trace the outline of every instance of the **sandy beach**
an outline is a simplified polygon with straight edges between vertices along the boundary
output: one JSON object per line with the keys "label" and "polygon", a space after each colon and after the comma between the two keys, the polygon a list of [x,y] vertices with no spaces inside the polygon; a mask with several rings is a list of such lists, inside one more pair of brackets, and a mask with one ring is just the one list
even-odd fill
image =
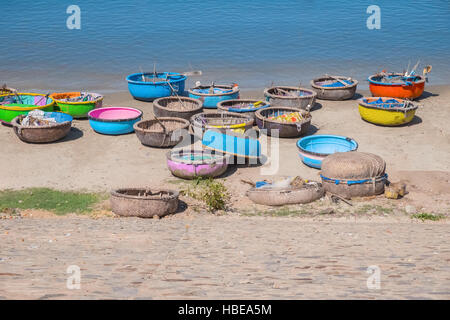
{"label": "sandy beach", "polygon": [[[17,219],[0,220],[0,299],[93,299],[108,298],[131,299],[137,298],[168,299],[309,299],[313,298],[421,299],[450,298],[450,282],[449,273],[450,249],[448,242],[450,203],[450,129],[447,123],[450,118],[450,86],[429,86],[421,100],[416,119],[408,126],[391,128],[375,126],[360,119],[356,100],[339,102],[319,100],[312,114],[311,133],[346,135],[359,142],[359,150],[378,154],[386,160],[390,181],[405,181],[409,193],[401,200],[388,200],[382,196],[352,200],[353,207],[341,202],[336,204],[326,198],[307,205],[291,206],[298,214],[287,217],[268,217],[265,213],[278,210],[255,205],[244,195],[249,186],[242,179],[253,180],[298,175],[306,179],[320,180],[319,171],[302,164],[296,150],[296,139],[280,139],[280,166],[276,176],[261,176],[261,167],[239,166],[231,169],[222,180],[232,194],[230,212],[213,215],[197,209],[198,203],[186,197],[181,198],[188,205],[182,212],[160,219],[115,218],[105,215],[91,217],[71,215],[59,217],[36,211]],[[115,187],[138,186],[181,188],[180,180],[172,176],[166,167],[165,155],[168,150],[144,147],[134,134],[115,137],[97,134],[91,129],[87,120],[75,120],[71,133],[63,140],[54,144],[36,145],[20,142],[10,127],[0,126],[0,189],[17,189],[33,187],[108,192]],[[152,118],[152,104],[132,100],[127,91],[106,95],[104,105],[136,107],[144,111],[144,119]],[[66,268],[70,265],[80,265],[82,274],[81,290],[66,289]],[[381,290],[371,290],[366,287],[367,267],[378,265],[382,275]],[[438,213],[448,218],[435,222],[423,222],[411,218],[412,213]],[[241,97],[263,98],[261,90],[241,93]],[[369,95],[364,91],[358,91],[359,95]]]}

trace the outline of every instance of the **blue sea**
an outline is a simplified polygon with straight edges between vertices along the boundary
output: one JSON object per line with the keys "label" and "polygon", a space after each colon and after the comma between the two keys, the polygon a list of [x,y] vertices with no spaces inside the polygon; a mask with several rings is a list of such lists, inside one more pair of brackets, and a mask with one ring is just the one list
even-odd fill
{"label": "blue sea", "polygon": [[[2,1],[0,24],[0,82],[15,88],[67,90],[92,90],[103,91],[126,90],[125,75],[141,71],[152,71],[155,64],[157,71],[182,71],[202,70],[203,76],[191,80],[221,83],[236,82],[244,89],[262,88],[271,84],[309,85],[310,80],[325,73],[350,76],[360,80],[361,86],[367,86],[366,77],[381,70],[400,71],[413,66],[420,60],[419,72],[428,64],[433,66],[429,84],[450,84],[450,0],[373,0],[369,1],[269,0],[252,1],[238,0],[153,0],[147,1],[127,0],[84,0],[18,1]],[[71,4],[80,7],[80,29],[69,29],[66,22],[72,14],[65,11]],[[366,9],[372,4],[380,8],[380,29],[369,29],[366,22],[371,15]]]}

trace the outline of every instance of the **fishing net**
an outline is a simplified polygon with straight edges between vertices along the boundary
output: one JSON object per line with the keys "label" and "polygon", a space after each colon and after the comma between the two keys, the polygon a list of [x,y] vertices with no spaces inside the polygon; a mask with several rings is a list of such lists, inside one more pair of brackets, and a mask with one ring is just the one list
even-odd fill
{"label": "fishing net", "polygon": [[359,179],[383,176],[385,172],[386,164],[382,158],[374,154],[359,152],[344,152],[340,153],[336,153],[328,156],[322,161],[322,175],[329,178],[342,179]]}

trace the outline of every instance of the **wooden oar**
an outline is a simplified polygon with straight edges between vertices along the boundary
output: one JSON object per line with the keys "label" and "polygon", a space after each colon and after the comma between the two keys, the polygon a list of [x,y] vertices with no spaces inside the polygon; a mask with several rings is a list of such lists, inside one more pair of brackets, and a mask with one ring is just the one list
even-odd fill
{"label": "wooden oar", "polygon": [[341,79],[336,76],[325,75],[339,82],[345,86],[349,86],[349,84],[345,82]]}

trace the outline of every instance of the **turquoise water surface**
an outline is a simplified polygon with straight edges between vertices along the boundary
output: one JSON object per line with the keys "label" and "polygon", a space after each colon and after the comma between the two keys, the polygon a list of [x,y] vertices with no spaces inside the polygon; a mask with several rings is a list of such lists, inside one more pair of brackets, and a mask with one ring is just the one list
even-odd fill
{"label": "turquoise water surface", "polygon": [[[68,90],[126,90],[125,76],[140,70],[152,71],[155,62],[158,71],[178,71],[203,70],[203,76],[194,80],[239,83],[242,88],[260,88],[272,84],[302,84],[309,87],[309,80],[324,73],[353,76],[365,85],[367,76],[381,70],[400,71],[421,61],[419,71],[426,64],[434,65],[429,84],[450,84],[450,2],[437,0],[359,1],[317,1],[313,0],[247,1],[178,0],[126,1],[55,0],[51,1],[3,1],[0,28],[0,81],[14,87],[63,89]],[[66,22],[68,16],[66,10],[69,5],[78,5],[81,10],[81,29],[67,29]],[[368,30],[366,21],[370,14],[366,13],[367,7],[373,4],[381,8],[381,29]]]}

